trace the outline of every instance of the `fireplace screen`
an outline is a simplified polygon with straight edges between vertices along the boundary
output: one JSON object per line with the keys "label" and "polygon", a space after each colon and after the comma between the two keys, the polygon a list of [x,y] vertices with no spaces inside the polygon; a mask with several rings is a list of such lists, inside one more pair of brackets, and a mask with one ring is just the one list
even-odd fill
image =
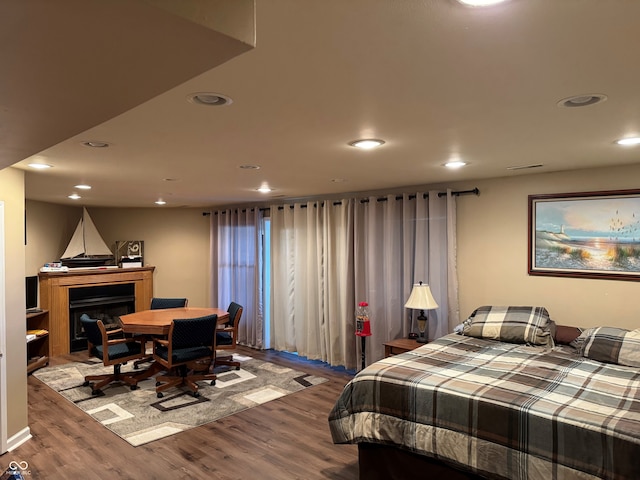
{"label": "fireplace screen", "polygon": [[87,340],[80,319],[83,314],[87,314],[91,318],[102,320],[107,330],[121,327],[119,316],[135,312],[135,283],[105,285],[73,288],[69,289],[70,348],[71,352],[87,349]]}

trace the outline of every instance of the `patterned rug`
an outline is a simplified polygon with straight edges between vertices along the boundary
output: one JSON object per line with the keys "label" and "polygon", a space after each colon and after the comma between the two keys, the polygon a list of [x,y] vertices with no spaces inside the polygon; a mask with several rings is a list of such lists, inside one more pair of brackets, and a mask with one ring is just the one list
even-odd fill
{"label": "patterned rug", "polygon": [[[137,446],[169,436],[296,392],[311,386],[326,382],[325,378],[310,375],[285,367],[234,354],[234,359],[242,362],[241,369],[218,372],[215,387],[208,382],[199,382],[199,397],[195,398],[181,389],[177,388],[166,390],[163,398],[158,399],[155,392],[155,380],[151,378],[138,383],[138,389],[132,391],[128,385],[113,383],[103,388],[103,396],[92,396],[90,387],[83,387],[84,375],[110,373],[113,367],[105,368],[101,362],[72,363],[38,370],[32,374],[37,378],[132,445]],[[122,372],[133,371],[130,363],[122,367]]]}

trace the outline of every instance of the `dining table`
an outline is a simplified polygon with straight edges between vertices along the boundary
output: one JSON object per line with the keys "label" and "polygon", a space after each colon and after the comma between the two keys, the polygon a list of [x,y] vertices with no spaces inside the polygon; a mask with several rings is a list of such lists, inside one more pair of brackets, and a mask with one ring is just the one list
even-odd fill
{"label": "dining table", "polygon": [[[178,308],[143,310],[120,316],[121,328],[125,333],[155,337],[166,337],[169,332],[172,321],[174,320],[197,318],[214,314],[218,316],[217,321],[218,326],[225,323],[229,320],[229,313],[224,309],[205,307],[184,307]],[[137,380],[144,380],[164,369],[158,362],[152,361],[150,367],[135,376]]]}
{"label": "dining table", "polygon": [[122,330],[126,333],[155,336],[167,336],[173,319],[185,319],[196,318],[215,314],[218,316],[217,321],[218,325],[226,323],[229,319],[229,315],[227,311],[219,308],[201,307],[184,307],[178,308],[143,310],[120,316]]}

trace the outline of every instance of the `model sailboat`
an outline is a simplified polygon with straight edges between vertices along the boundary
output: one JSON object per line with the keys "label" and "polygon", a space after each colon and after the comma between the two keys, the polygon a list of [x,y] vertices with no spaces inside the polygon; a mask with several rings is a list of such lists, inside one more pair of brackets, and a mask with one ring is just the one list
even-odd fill
{"label": "model sailboat", "polygon": [[113,264],[114,257],[112,252],[104,242],[96,228],[86,209],[83,206],[83,213],[69,244],[61,257],[62,264],[68,267],[94,267]]}

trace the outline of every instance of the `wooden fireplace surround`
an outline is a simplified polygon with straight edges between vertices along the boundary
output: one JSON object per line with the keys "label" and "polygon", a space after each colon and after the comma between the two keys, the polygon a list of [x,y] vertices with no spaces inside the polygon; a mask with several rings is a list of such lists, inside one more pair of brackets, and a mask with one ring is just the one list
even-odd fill
{"label": "wooden fireplace surround", "polygon": [[149,308],[153,292],[153,272],[156,267],[141,267],[143,268],[72,270],[65,272],[43,272],[39,273],[40,308],[49,311],[49,355],[54,356],[70,353],[69,290],[73,288],[102,285],[126,284],[131,283],[135,284],[135,311],[145,310]]}

